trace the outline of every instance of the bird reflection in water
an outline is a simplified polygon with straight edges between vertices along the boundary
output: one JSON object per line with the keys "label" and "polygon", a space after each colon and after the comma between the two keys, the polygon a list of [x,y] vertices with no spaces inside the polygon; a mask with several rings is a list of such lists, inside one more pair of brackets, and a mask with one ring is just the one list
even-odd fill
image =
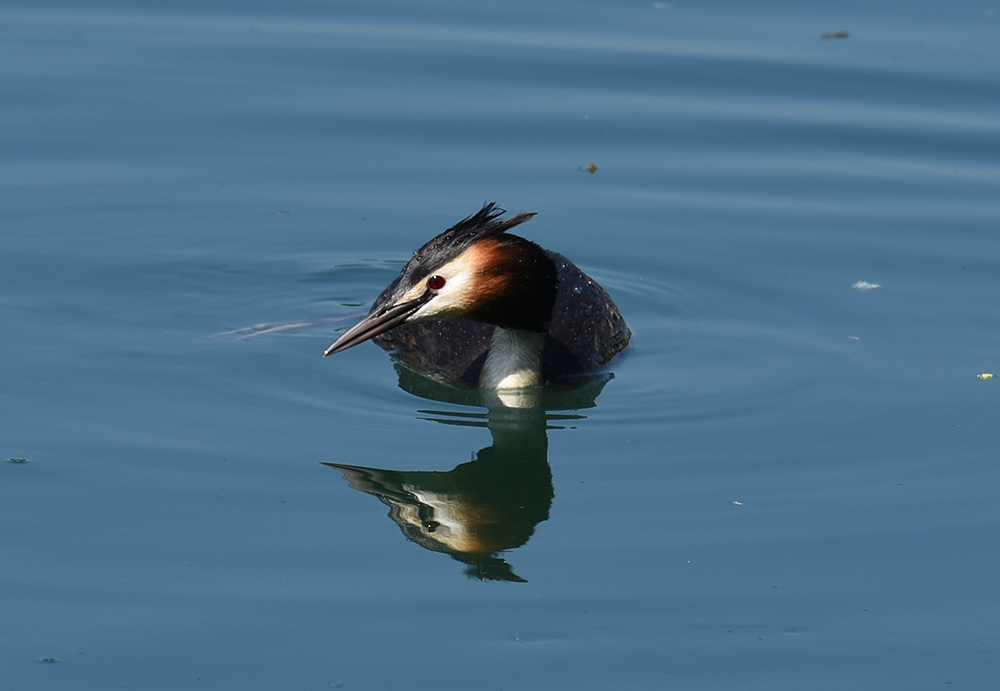
{"label": "bird reflection in water", "polygon": [[[611,375],[580,380],[573,388],[547,390],[539,406],[514,409],[494,400],[485,414],[423,411],[427,419],[445,424],[485,426],[492,435],[493,443],[450,471],[416,471],[383,469],[336,463],[323,463],[340,471],[352,488],[374,496],[389,507],[389,515],[407,538],[428,550],[444,553],[466,565],[465,575],[485,581],[525,582],[508,563],[502,554],[526,544],[539,524],[547,519],[554,494],[551,470],[547,458],[547,430],[582,416],[545,410],[573,410],[594,405],[594,400]],[[434,385],[397,363],[401,388],[424,397],[457,402],[455,389]]]}

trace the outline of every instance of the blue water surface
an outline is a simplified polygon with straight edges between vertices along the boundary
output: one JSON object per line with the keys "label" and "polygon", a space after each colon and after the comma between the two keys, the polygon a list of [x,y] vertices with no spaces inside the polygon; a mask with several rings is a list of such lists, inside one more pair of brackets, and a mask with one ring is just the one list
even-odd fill
{"label": "blue water surface", "polygon": [[[0,687],[15,689],[664,689],[993,689],[1000,681],[998,396],[1000,328],[1000,6],[998,2],[504,2],[54,2],[0,3],[0,353]],[[634,333],[632,348],[586,398],[553,396],[544,408],[514,413],[413,394],[381,349],[369,344],[323,360],[321,351],[364,310],[425,240],[492,200],[513,212],[539,212],[517,232],[569,257],[610,291]]]}

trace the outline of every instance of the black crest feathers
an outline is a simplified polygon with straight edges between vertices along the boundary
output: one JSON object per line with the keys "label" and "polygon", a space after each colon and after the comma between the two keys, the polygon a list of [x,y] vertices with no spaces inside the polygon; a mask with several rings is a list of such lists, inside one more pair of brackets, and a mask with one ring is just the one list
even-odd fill
{"label": "black crest feathers", "polygon": [[479,211],[460,221],[450,228],[429,241],[416,251],[405,269],[406,277],[418,280],[425,274],[453,259],[481,240],[497,236],[531,219],[536,213],[522,213],[506,219],[499,219],[506,211],[497,207],[493,201],[484,205]]}

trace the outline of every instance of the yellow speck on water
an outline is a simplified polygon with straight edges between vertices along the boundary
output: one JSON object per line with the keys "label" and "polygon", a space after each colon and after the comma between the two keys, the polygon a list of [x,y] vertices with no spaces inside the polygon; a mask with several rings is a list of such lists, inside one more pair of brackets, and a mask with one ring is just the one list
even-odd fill
{"label": "yellow speck on water", "polygon": [[593,164],[588,164],[590,165],[580,167],[580,170],[588,172],[593,175],[598,169],[597,166]]}
{"label": "yellow speck on water", "polygon": [[978,375],[977,374],[977,378],[984,380],[990,379],[994,377],[994,374],[990,373],[982,373]]}

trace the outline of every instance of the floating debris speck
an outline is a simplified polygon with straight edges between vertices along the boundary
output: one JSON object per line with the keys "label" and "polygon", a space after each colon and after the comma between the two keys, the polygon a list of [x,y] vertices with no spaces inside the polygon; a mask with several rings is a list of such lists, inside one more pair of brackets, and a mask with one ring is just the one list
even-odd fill
{"label": "floating debris speck", "polygon": [[593,164],[588,165],[579,167],[579,170],[587,172],[592,175],[597,172],[598,169],[597,166]]}
{"label": "floating debris speck", "polygon": [[825,40],[834,39],[845,39],[849,37],[849,32],[845,31],[838,31],[834,32],[828,32],[821,34],[821,39]]}
{"label": "floating debris speck", "polygon": [[992,373],[982,373],[977,375],[977,378],[984,380],[990,379],[996,376]]}
{"label": "floating debris speck", "polygon": [[881,287],[879,283],[871,283],[864,281],[859,280],[855,282],[851,287],[855,289],[861,291],[867,291],[877,289]]}

